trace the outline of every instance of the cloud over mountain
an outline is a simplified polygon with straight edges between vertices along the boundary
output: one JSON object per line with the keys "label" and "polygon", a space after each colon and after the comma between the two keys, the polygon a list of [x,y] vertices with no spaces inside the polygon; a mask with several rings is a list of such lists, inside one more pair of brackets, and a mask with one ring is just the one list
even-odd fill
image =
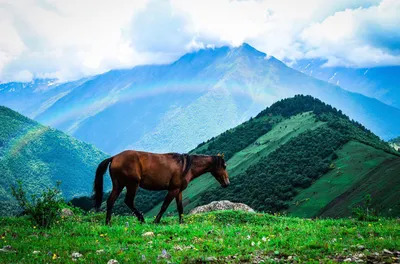
{"label": "cloud over mountain", "polygon": [[186,1],[182,0],[162,1],[158,0],[78,1],[25,0],[6,1],[0,0],[0,81],[18,80],[23,81],[36,77],[54,77],[63,80],[69,80],[118,68],[127,68],[142,64],[171,62],[184,53],[204,47],[228,45],[238,46],[245,41],[265,52],[289,63],[301,58],[319,57],[328,59],[327,65],[345,65],[355,67],[368,67],[400,64],[399,44],[400,38],[399,1],[389,0],[324,1],[318,0],[293,1],[285,0],[221,0],[217,1],[199,0]]}

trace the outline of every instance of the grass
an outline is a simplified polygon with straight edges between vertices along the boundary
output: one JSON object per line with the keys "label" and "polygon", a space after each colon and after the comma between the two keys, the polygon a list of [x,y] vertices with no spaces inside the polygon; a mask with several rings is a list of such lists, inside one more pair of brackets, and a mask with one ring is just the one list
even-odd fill
{"label": "grass", "polygon": [[[210,258],[219,262],[251,262],[263,260],[267,262],[273,262],[279,259],[290,259],[308,263],[332,262],[360,251],[361,246],[365,247],[363,253],[366,257],[376,252],[381,252],[385,249],[397,251],[400,247],[400,227],[398,220],[382,219],[378,222],[370,223],[347,219],[333,220],[313,220],[263,214],[228,211],[186,216],[186,224],[179,225],[176,217],[166,217],[159,226],[151,223],[139,224],[134,217],[113,217],[113,225],[109,227],[103,224],[105,214],[95,214],[87,216],[77,216],[66,218],[50,229],[39,229],[31,224],[26,218],[0,218],[0,247],[11,245],[11,252],[0,252],[0,263],[74,263],[71,255],[74,251],[84,255],[77,261],[87,263],[107,263],[111,258],[123,263],[161,262],[184,263],[202,262]],[[143,237],[144,232],[153,232],[154,236]],[[95,252],[102,249],[102,253]],[[145,219],[149,222],[153,219]]]}
{"label": "grass", "polygon": [[[293,138],[309,129],[316,129],[325,123],[321,122],[316,122],[314,114],[310,112],[306,112],[283,120],[275,125],[270,131],[242,150],[236,153],[232,158],[227,161],[229,177],[234,177],[240,173],[243,172],[250,166],[257,163],[261,158],[268,155]],[[207,174],[198,178],[191,182],[183,194],[185,208],[185,212],[188,212],[195,207],[199,205],[198,201],[202,192],[214,186],[218,186],[218,184],[211,174]],[[147,213],[146,214],[147,216],[152,217],[158,214],[162,204],[160,203]],[[172,203],[166,212],[173,214],[176,212],[176,205]],[[206,148],[209,143],[207,143],[199,148]]]}
{"label": "grass", "polygon": [[[400,180],[396,171],[400,168],[400,164],[389,166],[388,161],[400,161],[400,159],[390,154],[385,152],[358,142],[351,141],[337,152],[338,158],[334,161],[335,169],[334,169],[319,179],[308,188],[302,191],[293,199],[293,203],[288,210],[288,214],[301,217],[312,217],[322,215],[326,217],[340,217],[351,214],[351,207],[360,202],[366,194],[371,194],[373,201],[380,205],[386,213],[391,207],[400,208],[399,204],[392,202],[400,199],[400,190],[396,192],[395,188],[399,189],[397,182]],[[398,199],[387,195],[397,195]],[[335,205],[333,209],[333,202]]]}

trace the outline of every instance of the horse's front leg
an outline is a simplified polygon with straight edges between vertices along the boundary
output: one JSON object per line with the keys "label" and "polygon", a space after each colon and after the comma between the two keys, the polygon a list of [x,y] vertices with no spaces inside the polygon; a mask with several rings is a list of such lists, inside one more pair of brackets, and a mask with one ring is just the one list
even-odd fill
{"label": "horse's front leg", "polygon": [[182,224],[183,222],[183,211],[182,196],[182,192],[181,190],[177,196],[176,195],[176,200],[177,208],[179,215],[179,223]]}
{"label": "horse's front leg", "polygon": [[161,219],[162,216],[168,207],[171,202],[179,193],[180,189],[173,189],[175,190],[170,190],[165,198],[162,206],[161,209],[156,218],[154,221],[154,223],[159,223]]}

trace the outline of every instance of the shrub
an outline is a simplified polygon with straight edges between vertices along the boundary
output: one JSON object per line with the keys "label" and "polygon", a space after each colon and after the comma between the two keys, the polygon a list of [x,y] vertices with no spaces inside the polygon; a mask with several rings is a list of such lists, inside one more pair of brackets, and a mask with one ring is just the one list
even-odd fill
{"label": "shrub", "polygon": [[43,191],[41,195],[32,195],[29,200],[25,191],[22,186],[22,182],[18,181],[17,186],[11,186],[12,194],[23,211],[23,214],[28,215],[32,222],[38,226],[46,228],[52,225],[56,221],[60,218],[60,210],[64,207],[65,203],[61,196],[61,191],[59,190],[60,182],[57,182],[56,187],[48,188]]}
{"label": "shrub", "polygon": [[377,221],[378,219],[378,215],[376,210],[372,208],[372,199],[370,195],[369,194],[364,197],[364,198],[363,202],[359,205],[353,208],[352,211],[353,216],[360,221]]}

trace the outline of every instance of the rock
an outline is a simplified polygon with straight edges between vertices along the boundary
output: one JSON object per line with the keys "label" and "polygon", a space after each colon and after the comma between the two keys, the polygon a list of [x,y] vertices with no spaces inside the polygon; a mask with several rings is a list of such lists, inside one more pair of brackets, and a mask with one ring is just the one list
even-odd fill
{"label": "rock", "polygon": [[83,255],[78,252],[73,252],[71,255],[72,258],[79,258],[83,256]]}
{"label": "rock", "polygon": [[118,264],[119,262],[118,261],[114,259],[110,259],[107,263],[108,264]]}
{"label": "rock", "polygon": [[71,209],[67,208],[63,208],[61,211],[60,215],[63,217],[69,217],[74,215],[74,214]]}
{"label": "rock", "polygon": [[154,232],[146,232],[142,234],[142,236],[147,237],[154,237]]}
{"label": "rock", "polygon": [[96,250],[96,254],[101,254],[105,252],[104,249],[99,249],[101,250]]}
{"label": "rock", "polygon": [[366,248],[362,245],[358,245],[357,248],[360,250],[364,250]]}
{"label": "rock", "polygon": [[217,262],[218,260],[214,257],[208,257],[204,260],[207,262]]}
{"label": "rock", "polygon": [[342,261],[346,262],[352,262],[352,259],[351,258],[347,258]]}
{"label": "rock", "polygon": [[36,250],[31,253],[33,254],[39,254],[40,252],[41,251],[36,251]]}
{"label": "rock", "polygon": [[163,248],[162,253],[158,256],[159,260],[160,258],[167,259],[171,258],[171,255],[164,249]]}
{"label": "rock", "polygon": [[15,252],[11,246],[12,245],[5,245],[7,246],[2,246],[4,247],[0,249],[0,252]]}
{"label": "rock", "polygon": [[234,203],[227,200],[222,200],[224,201],[216,201],[212,202],[209,204],[197,207],[192,210],[191,210],[189,214],[194,214],[223,210],[240,210],[248,212],[255,212],[253,209],[246,205],[241,203]]}
{"label": "rock", "polygon": [[393,252],[390,251],[386,249],[384,249],[383,252],[384,254],[393,255]]}

